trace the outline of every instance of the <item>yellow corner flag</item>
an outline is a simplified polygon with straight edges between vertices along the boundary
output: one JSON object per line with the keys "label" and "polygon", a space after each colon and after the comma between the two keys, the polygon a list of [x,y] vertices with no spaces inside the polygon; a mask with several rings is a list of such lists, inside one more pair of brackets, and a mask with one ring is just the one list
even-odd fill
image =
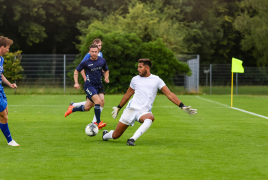
{"label": "yellow corner flag", "polygon": [[232,67],[231,72],[242,73],[244,73],[244,69],[242,65],[243,61],[240,60],[235,58],[232,58]]}
{"label": "yellow corner flag", "polygon": [[232,66],[231,70],[232,74],[231,83],[231,107],[233,107],[233,75],[234,71],[236,73],[244,73],[244,69],[242,65],[243,61],[240,60],[235,58],[232,58]]}

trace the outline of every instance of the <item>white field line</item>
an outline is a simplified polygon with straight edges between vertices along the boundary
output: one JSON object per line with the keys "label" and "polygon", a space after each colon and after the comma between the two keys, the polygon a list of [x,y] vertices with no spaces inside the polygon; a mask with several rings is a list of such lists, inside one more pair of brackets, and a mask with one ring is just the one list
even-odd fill
{"label": "white field line", "polygon": [[241,109],[233,107],[231,107],[227,105],[219,103],[215,101],[210,100],[203,98],[202,98],[198,96],[196,96],[196,97],[201,99],[207,101],[221,105],[229,108],[237,110],[243,112],[253,115],[267,119],[268,119],[268,117],[258,114],[251,112]]}

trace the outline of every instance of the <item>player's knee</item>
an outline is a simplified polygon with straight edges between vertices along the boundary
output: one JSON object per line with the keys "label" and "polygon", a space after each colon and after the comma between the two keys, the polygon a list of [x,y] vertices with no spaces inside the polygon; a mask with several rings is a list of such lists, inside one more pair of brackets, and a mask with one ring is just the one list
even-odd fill
{"label": "player's knee", "polygon": [[101,107],[104,107],[105,102],[104,98],[102,101],[101,99],[101,105],[100,103]]}
{"label": "player's knee", "polygon": [[8,119],[6,114],[5,116],[1,116],[0,121],[1,124],[5,124],[8,123]]}

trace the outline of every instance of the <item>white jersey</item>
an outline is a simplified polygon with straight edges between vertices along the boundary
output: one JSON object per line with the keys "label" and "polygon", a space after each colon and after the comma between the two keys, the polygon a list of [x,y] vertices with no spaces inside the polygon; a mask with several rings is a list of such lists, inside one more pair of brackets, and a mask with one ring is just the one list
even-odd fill
{"label": "white jersey", "polygon": [[138,75],[132,78],[130,85],[131,88],[135,91],[134,94],[133,98],[130,100],[127,106],[127,108],[145,111],[151,111],[158,89],[161,90],[161,88],[165,86],[166,85],[162,79],[155,75],[152,74],[148,77],[142,77]]}

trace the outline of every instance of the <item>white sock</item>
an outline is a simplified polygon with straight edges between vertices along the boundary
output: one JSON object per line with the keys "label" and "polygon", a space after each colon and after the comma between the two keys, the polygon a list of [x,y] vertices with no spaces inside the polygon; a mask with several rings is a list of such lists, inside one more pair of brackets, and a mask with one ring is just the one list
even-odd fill
{"label": "white sock", "polygon": [[146,132],[151,125],[152,124],[152,120],[150,119],[145,119],[143,123],[137,130],[131,138],[132,140],[133,138],[135,142],[142,134]]}
{"label": "white sock", "polygon": [[[93,123],[97,122],[96,116],[94,115],[92,122]],[[102,112],[103,108],[104,107],[100,107],[100,111]]]}
{"label": "white sock", "polygon": [[113,139],[112,135],[114,131],[114,130],[109,131],[111,132],[106,133],[103,137],[103,139],[108,140],[109,139]]}
{"label": "white sock", "polygon": [[72,104],[74,107],[78,107],[82,105],[85,105],[86,101],[82,102],[74,103]]}

